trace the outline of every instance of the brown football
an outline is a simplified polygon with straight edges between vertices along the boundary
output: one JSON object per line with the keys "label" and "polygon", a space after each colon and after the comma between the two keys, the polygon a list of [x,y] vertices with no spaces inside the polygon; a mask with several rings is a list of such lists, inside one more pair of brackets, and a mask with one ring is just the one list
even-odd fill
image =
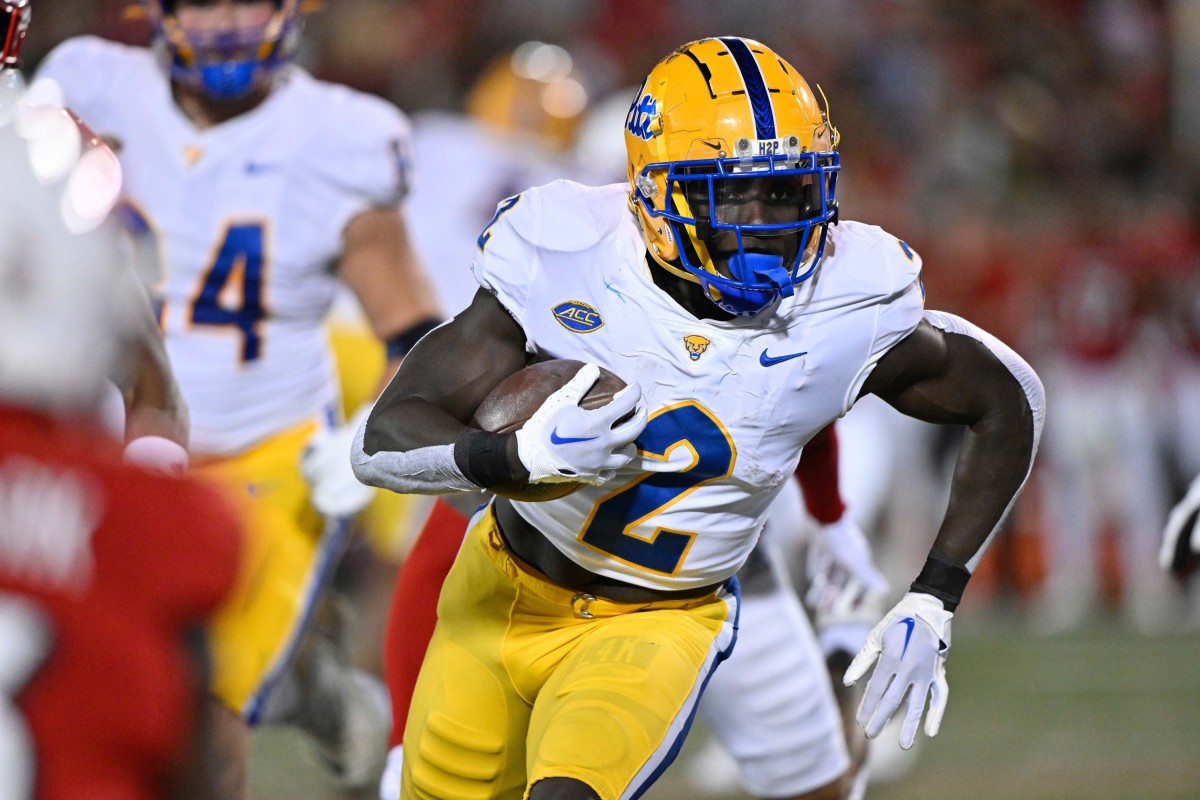
{"label": "brown football", "polygon": [[[481,403],[473,415],[471,425],[480,429],[497,433],[505,433],[517,430],[532,416],[549,396],[562,387],[584,366],[584,362],[567,359],[554,359],[533,363],[502,381]],[[579,482],[538,484],[523,483],[491,487],[495,494],[512,499],[527,501],[543,501],[565,496],[585,485]],[[580,402],[580,406],[586,409],[598,408],[610,402],[614,394],[626,386],[625,381],[601,366],[600,377]]]}

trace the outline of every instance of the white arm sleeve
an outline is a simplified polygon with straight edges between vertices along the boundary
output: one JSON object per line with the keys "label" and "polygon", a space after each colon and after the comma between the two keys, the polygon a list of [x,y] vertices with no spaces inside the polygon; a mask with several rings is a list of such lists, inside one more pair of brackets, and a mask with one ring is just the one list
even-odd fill
{"label": "white arm sleeve", "polygon": [[453,444],[425,447],[405,452],[380,451],[372,455],[365,454],[364,441],[366,422],[364,421],[354,437],[350,457],[354,474],[362,483],[404,494],[443,494],[479,491],[480,487],[468,480],[456,466]]}
{"label": "white arm sleeve", "polygon": [[[1033,420],[1033,439],[1030,460],[1025,476],[1026,481],[1039,445],[1045,415],[1045,392],[1041,381],[1029,364],[1002,341],[961,317],[945,312],[926,310],[923,319],[939,330],[969,337],[983,344],[1008,370],[1021,386],[1030,408]],[[1007,516],[1019,493],[1019,489],[984,543],[966,565],[967,569],[973,572],[997,531]]]}

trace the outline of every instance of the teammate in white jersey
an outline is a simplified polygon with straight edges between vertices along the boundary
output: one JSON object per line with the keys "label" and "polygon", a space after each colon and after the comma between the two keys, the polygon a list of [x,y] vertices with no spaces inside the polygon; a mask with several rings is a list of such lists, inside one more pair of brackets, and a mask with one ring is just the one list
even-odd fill
{"label": "teammate in white jersey", "polygon": [[[479,238],[473,270],[482,287],[467,310],[423,339],[388,387],[355,442],[354,465],[361,480],[398,491],[440,493],[489,488],[501,495],[530,483],[585,482],[582,489],[542,504],[499,498],[478,513],[441,594],[438,624],[417,684],[406,735],[401,797],[616,798],[639,796],[674,759],[710,673],[732,648],[737,616],[736,572],[754,545],[772,500],[793,471],[804,443],[866,393],[878,394],[910,416],[968,426],[945,519],[911,591],[876,626],[845,676],[853,684],[878,659],[857,719],[873,737],[900,706],[906,705],[902,744],[910,745],[924,715],[926,734],[936,734],[945,706],[950,620],[986,544],[1028,474],[1041,430],[1043,392],[1035,373],[1006,346],[959,317],[924,311],[919,259],[906,243],[870,225],[836,221],[837,136],[803,78],[777,54],[757,42],[732,37],[691,42],[658,63],[639,92],[626,122],[630,183],[594,189],[560,181],[508,199]],[[490,434],[466,426],[483,396],[534,355],[592,361],[514,434]],[[598,376],[598,363],[630,383],[603,408],[584,411],[576,402]]]}
{"label": "teammate in white jersey", "polygon": [[[408,186],[408,120],[383,100],[315,80],[290,62],[300,27],[299,0],[142,0],[157,37],[155,49],[131,48],[89,37],[65,42],[47,57],[40,73],[60,83],[69,104],[115,147],[122,162],[130,227],[152,241],[159,273],[151,277],[167,349],[191,413],[192,468],[224,484],[243,513],[254,544],[237,593],[215,624],[213,692],[229,712],[221,715],[229,741],[227,797],[243,793],[246,727],[263,717],[267,697],[291,660],[313,602],[345,542],[346,519],[370,500],[347,466],[351,426],[341,426],[332,358],[323,323],[339,279],[355,292],[394,365],[413,341],[436,323],[436,304],[409,246],[399,206]],[[326,658],[304,674],[324,675],[334,701],[302,719],[307,729],[332,747],[356,735],[367,716],[343,710],[373,707],[364,676]],[[361,747],[331,752],[343,777],[353,783],[372,783],[374,766]],[[371,750],[383,755],[387,703],[379,701]]]}

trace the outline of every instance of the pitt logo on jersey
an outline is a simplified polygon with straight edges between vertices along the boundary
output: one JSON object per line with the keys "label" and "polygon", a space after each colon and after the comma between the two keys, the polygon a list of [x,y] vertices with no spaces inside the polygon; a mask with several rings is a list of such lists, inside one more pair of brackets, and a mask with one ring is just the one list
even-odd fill
{"label": "pitt logo on jersey", "polygon": [[688,335],[683,338],[690,359],[697,362],[706,351],[711,342],[708,338],[698,335]]}
{"label": "pitt logo on jersey", "polygon": [[563,301],[552,310],[556,320],[570,331],[577,333],[588,333],[596,330],[603,326],[604,322],[599,312],[593,307],[580,301]]}

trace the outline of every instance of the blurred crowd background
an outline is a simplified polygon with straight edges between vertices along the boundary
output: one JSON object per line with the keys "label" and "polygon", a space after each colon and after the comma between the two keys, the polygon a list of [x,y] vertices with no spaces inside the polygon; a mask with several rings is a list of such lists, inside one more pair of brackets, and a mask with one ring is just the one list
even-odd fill
{"label": "blurred crowd background", "polygon": [[[494,58],[531,39],[554,43],[569,51],[592,108],[615,96],[624,105],[649,67],[676,45],[702,36],[732,34],[760,39],[781,53],[828,96],[832,120],[842,133],[839,197],[844,217],[882,225],[922,254],[929,307],[959,313],[1017,347],[1045,377],[1050,403],[1042,460],[1010,523],[1013,530],[991,550],[968,604],[1015,607],[1048,631],[1066,630],[1111,611],[1146,633],[1197,627],[1200,605],[1158,574],[1154,561],[1166,510],[1200,468],[1200,10],[1197,0],[756,0],[328,0],[308,19],[302,61],[316,75],[384,96],[410,114],[461,111],[478,76]],[[937,486],[945,482],[944,445],[930,434],[908,431],[884,416],[847,437],[852,466],[871,463],[894,477],[885,503],[865,521],[883,541],[882,561],[900,581],[913,572],[941,510]],[[82,32],[140,44],[149,38],[145,24],[129,17],[126,0],[57,0],[39,4],[27,51],[30,68],[59,41]],[[417,163],[418,182],[443,181],[437,162]],[[447,150],[444,163],[470,164],[472,153]]]}

